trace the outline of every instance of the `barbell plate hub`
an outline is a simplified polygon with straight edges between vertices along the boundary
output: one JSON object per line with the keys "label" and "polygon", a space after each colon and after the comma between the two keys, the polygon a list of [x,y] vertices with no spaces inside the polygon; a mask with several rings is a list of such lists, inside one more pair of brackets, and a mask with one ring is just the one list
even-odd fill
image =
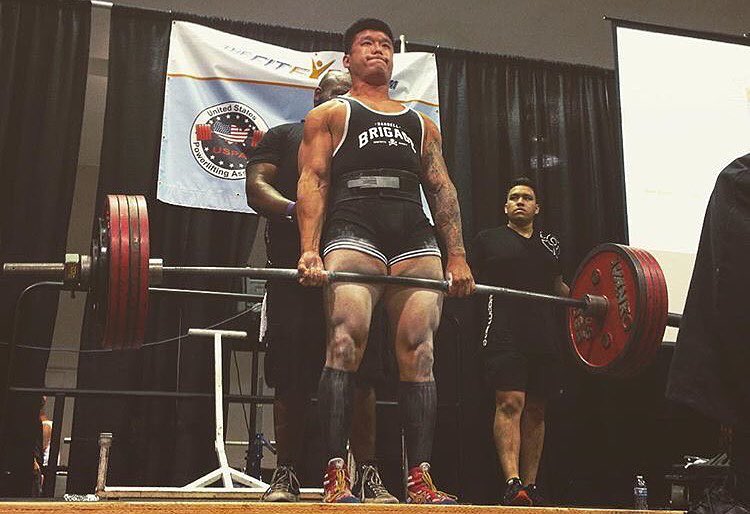
{"label": "barbell plate hub", "polygon": [[599,318],[606,316],[610,304],[608,299],[603,296],[589,294],[585,294],[582,298],[585,303],[583,310],[584,314],[592,317]]}

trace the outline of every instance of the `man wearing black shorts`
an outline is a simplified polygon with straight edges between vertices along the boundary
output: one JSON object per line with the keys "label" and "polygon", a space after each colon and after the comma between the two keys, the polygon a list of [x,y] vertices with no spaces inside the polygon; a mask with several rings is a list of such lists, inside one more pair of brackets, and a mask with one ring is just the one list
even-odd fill
{"label": "man wearing black shorts", "polygon": [[[275,389],[274,412],[274,426],[277,454],[277,465],[271,484],[262,499],[266,501],[297,501],[299,497],[299,483],[294,469],[300,462],[305,433],[305,416],[311,392],[316,389],[325,354],[325,325],[321,290],[302,287],[294,282],[267,281],[265,344],[269,347],[264,363],[266,382]],[[266,243],[269,267],[295,268],[300,251],[299,234],[295,218],[295,202],[298,176],[297,155],[303,132],[303,124],[299,122],[276,126],[269,131],[249,158],[246,187],[249,206],[268,217]],[[351,448],[358,465],[358,482],[355,491],[363,502],[396,503],[397,499],[383,487],[375,461],[375,393],[372,383],[377,377],[377,352],[374,348],[365,359],[367,363],[357,377],[355,388],[354,429],[351,436]],[[314,102],[316,106],[349,90],[351,81],[347,72],[330,71],[324,75],[315,91]]]}
{"label": "man wearing black shorts", "polygon": [[[535,484],[544,441],[546,399],[556,390],[557,346],[555,341],[558,331],[551,305],[490,295],[486,301],[484,330],[481,335],[483,372],[488,383],[495,391],[494,439],[502,471],[507,481],[502,502],[508,505],[544,505]],[[504,209],[508,219],[507,225],[482,231],[476,236],[472,249],[472,268],[482,283],[568,297],[569,289],[562,279],[559,259],[560,245],[557,237],[534,228],[534,219],[539,211],[535,186],[529,178],[521,177],[513,181],[508,192]]]}
{"label": "man wearing black shorts", "polygon": [[[373,307],[383,298],[399,368],[399,403],[405,435],[408,461],[408,503],[455,503],[454,499],[436,488],[429,472],[437,404],[437,392],[432,371],[434,335],[440,322],[442,292],[394,285],[337,282],[326,284],[326,270],[376,275],[406,276],[450,280],[449,294],[463,297],[475,288],[464,250],[457,196],[443,160],[440,133],[433,122],[389,97],[389,88],[393,67],[393,33],[386,23],[370,18],[355,22],[344,34],[344,66],[350,70],[353,86],[347,95],[314,108],[307,116],[299,158],[298,211],[302,253],[298,265],[303,285],[325,285],[324,291],[328,336],[325,366],[320,378],[318,397],[328,461],[324,477],[325,502],[358,502],[351,492],[344,462],[345,444],[351,424],[353,379],[366,347]],[[435,227],[431,226],[422,210],[419,187],[423,186],[435,219]],[[436,237],[442,240],[446,255],[444,272]]]}

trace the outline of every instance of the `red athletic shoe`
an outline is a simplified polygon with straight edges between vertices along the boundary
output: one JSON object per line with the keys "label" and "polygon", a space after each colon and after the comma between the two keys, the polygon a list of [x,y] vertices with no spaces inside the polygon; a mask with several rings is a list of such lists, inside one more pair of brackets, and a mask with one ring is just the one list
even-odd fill
{"label": "red athletic shoe", "polygon": [[408,483],[408,494],[407,503],[426,504],[457,504],[456,497],[438,490],[435,486],[429,473],[430,467],[429,463],[424,462],[418,466],[414,467],[409,470]]}
{"label": "red athletic shoe", "polygon": [[524,488],[534,507],[550,507],[554,505],[540,493],[539,489],[536,484],[530,484],[524,487]]}
{"label": "red athletic shoe", "polygon": [[323,503],[360,503],[360,500],[352,494],[350,486],[350,480],[343,459],[339,458],[334,458],[329,461],[324,478],[323,484],[324,494]]}
{"label": "red athletic shoe", "polygon": [[522,483],[519,477],[514,477],[507,481],[505,490],[502,501],[502,505],[513,506],[532,506],[532,501]]}

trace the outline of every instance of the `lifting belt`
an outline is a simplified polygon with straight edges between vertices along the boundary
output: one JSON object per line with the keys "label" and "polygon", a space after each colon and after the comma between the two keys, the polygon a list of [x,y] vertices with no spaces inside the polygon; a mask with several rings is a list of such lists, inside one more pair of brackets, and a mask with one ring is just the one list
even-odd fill
{"label": "lifting belt", "polygon": [[373,168],[375,169],[357,170],[344,173],[334,178],[331,191],[330,205],[334,206],[340,203],[353,200],[372,198],[394,199],[413,202],[421,205],[420,184],[419,177],[412,172],[388,168]]}

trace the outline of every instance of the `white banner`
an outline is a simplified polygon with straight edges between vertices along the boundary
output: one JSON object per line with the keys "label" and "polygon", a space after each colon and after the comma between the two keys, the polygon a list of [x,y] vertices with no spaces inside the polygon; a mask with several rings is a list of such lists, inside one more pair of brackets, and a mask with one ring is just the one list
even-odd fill
{"label": "white banner", "polygon": [[[343,70],[342,53],[330,51],[313,53],[301,52],[256,41],[191,23],[175,21],[172,26],[166,83],[157,193],[158,199],[169,204],[226,211],[253,212],[246,204],[245,181],[246,154],[272,126],[301,120],[313,106],[313,92],[321,76],[328,70]],[[439,106],[435,54],[415,52],[394,55],[394,69],[391,85],[391,97],[428,116],[439,125]]]}

